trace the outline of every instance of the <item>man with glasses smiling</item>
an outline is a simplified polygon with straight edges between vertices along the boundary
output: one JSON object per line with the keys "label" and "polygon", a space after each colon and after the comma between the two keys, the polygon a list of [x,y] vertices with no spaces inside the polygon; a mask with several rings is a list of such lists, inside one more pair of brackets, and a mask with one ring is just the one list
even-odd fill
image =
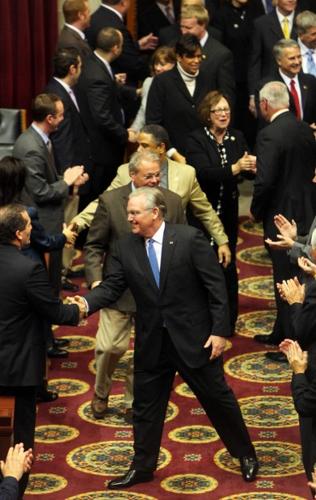
{"label": "man with glasses smiling", "polygon": [[[158,155],[150,151],[134,153],[129,162],[129,170],[130,182],[120,188],[105,192],[100,196],[98,206],[88,234],[85,249],[85,271],[88,284],[93,288],[101,282],[108,268],[107,263],[117,239],[130,232],[131,228],[141,226],[142,213],[136,211],[130,212],[129,223],[126,214],[127,201],[130,193],[137,188],[145,186],[152,187],[158,187],[160,179],[160,160]],[[128,348],[135,307],[134,299],[128,289],[118,301],[109,308],[101,309],[99,325],[96,337],[96,374],[95,393],[91,404],[94,417],[98,419],[104,418],[108,405],[108,400],[112,382],[112,375],[121,357]],[[185,217],[180,196],[164,188],[160,188],[166,198],[167,212],[167,221],[174,223],[185,223]],[[125,418],[130,421],[133,398],[133,361],[131,357],[128,362],[124,400],[126,411]]]}

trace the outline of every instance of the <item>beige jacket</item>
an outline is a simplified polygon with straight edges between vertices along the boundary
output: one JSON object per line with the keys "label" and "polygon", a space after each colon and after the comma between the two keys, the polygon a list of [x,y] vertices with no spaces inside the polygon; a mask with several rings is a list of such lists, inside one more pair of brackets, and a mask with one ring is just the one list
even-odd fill
{"label": "beige jacket", "polygon": [[[189,203],[193,214],[204,226],[207,231],[214,239],[218,246],[228,243],[228,238],[224,231],[223,226],[220,220],[205,194],[201,189],[196,177],[195,169],[191,166],[178,163],[172,160],[168,159],[168,189],[176,193],[181,197],[184,211]],[[90,226],[98,205],[98,198],[89,204],[82,212],[75,217],[72,221],[78,224],[78,229],[80,231]],[[118,169],[117,174],[108,189],[114,189],[122,186],[128,184],[130,180],[128,165],[127,163],[122,165]]]}

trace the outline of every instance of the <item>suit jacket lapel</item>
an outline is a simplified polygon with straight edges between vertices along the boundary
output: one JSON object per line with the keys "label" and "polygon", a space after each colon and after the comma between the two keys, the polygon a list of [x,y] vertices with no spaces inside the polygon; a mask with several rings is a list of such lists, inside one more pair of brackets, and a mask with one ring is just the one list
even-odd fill
{"label": "suit jacket lapel", "polygon": [[304,76],[301,72],[298,76],[298,79],[300,87],[302,102],[302,107],[303,113],[304,115],[304,110],[305,108],[308,91],[308,85],[305,84],[304,80]]}
{"label": "suit jacket lapel", "polygon": [[148,258],[145,246],[145,240],[139,236],[134,238],[134,252],[140,269],[141,269],[149,283],[157,291],[158,289]]}
{"label": "suit jacket lapel", "polygon": [[179,72],[175,67],[172,71],[172,73],[174,80],[175,84],[179,90],[183,95],[186,99],[190,101],[190,103],[194,103],[194,99],[193,98],[190,94]]}
{"label": "suit jacket lapel", "polygon": [[270,29],[280,38],[284,38],[284,36],[282,28],[276,13],[275,11],[271,14],[270,21]]}
{"label": "suit jacket lapel", "polygon": [[34,139],[42,150],[45,156],[46,156],[47,164],[49,167],[53,176],[57,181],[58,177],[54,159],[53,152],[50,154],[46,145],[41,137],[31,125],[29,129],[34,138]]}

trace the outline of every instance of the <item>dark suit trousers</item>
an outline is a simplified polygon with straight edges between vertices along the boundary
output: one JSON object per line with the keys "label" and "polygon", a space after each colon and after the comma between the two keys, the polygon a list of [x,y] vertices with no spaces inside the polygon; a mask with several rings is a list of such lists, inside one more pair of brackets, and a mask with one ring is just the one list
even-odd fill
{"label": "dark suit trousers", "polygon": [[[34,440],[36,416],[36,387],[0,387],[0,395],[15,396],[14,427],[13,433],[14,443],[15,444],[22,442],[24,443],[24,449],[26,450],[30,448],[34,449]],[[29,474],[24,474],[19,482],[19,498],[22,498],[27,485]]]}
{"label": "dark suit trousers", "polygon": [[223,442],[232,456],[237,457],[248,455],[254,456],[255,452],[241,414],[238,403],[232,391],[227,384],[224,377],[222,357],[199,368],[194,369],[187,366],[179,356],[166,330],[165,329],[159,363],[153,370],[142,370],[135,366],[134,385],[133,420],[134,432],[134,456],[132,466],[135,470],[152,471],[156,469],[166,410],[176,370],[195,394]]}

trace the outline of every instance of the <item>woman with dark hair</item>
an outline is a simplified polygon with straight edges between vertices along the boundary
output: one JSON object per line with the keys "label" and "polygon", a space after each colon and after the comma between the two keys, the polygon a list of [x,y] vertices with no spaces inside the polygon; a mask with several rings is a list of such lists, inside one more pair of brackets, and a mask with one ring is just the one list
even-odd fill
{"label": "woman with dark hair", "polygon": [[231,255],[231,263],[224,271],[229,299],[231,318],[231,327],[233,335],[238,313],[238,281],[236,265],[236,250],[238,230],[238,194],[237,176],[242,172],[255,172],[256,158],[248,153],[248,147],[242,133],[230,127],[230,106],[226,97],[218,91],[212,91],[205,96],[199,107],[199,115],[204,128],[198,129],[188,136],[186,155],[189,164],[195,167],[199,182],[208,199],[216,211],[223,224],[225,232],[228,236]]}
{"label": "woman with dark hair", "polygon": [[[75,243],[76,235],[71,226],[67,227],[65,225],[62,233],[54,235],[48,235],[42,225],[40,224],[36,208],[28,205],[26,208],[32,223],[31,242],[29,247],[22,249],[22,252],[33,260],[41,261],[45,267],[44,253],[54,250],[62,249],[66,243],[71,244]],[[16,202],[26,201],[26,195],[23,191],[26,175],[26,169],[22,161],[12,157],[7,156],[0,160],[0,206]],[[60,349],[68,344],[67,339],[55,339],[51,329],[51,325],[45,323],[42,328],[46,335],[47,345],[47,354],[51,357],[64,357],[68,355],[67,351]],[[51,401],[57,398],[57,393],[47,391],[45,382],[38,392],[38,399],[42,401]]]}

